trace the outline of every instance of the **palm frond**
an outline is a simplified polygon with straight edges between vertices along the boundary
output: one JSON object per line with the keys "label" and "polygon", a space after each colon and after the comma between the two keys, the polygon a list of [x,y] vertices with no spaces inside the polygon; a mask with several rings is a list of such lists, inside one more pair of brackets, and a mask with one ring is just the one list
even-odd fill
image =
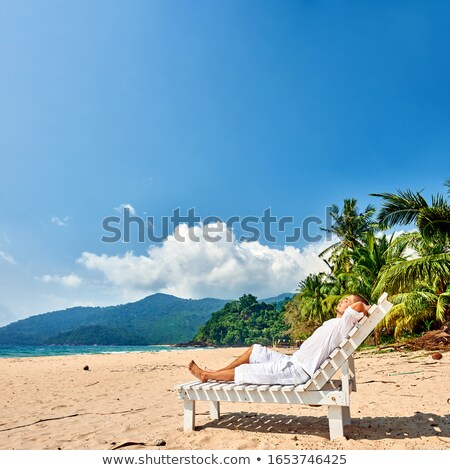
{"label": "palm frond", "polygon": [[436,307],[436,316],[440,321],[445,322],[447,316],[450,312],[450,293],[444,293],[439,296]]}
{"label": "palm frond", "polygon": [[417,220],[417,226],[427,241],[433,242],[435,238],[438,243],[447,240],[444,240],[450,236],[450,206],[442,199],[439,203],[423,210],[420,213]]}
{"label": "palm frond", "polygon": [[437,280],[447,280],[450,284],[450,253],[441,253],[443,254],[432,255],[414,259],[391,263],[382,268],[379,274],[373,296],[375,296],[385,290],[389,293],[404,292],[408,292],[412,290],[420,283],[425,283],[429,285],[434,285]]}
{"label": "palm frond", "polygon": [[432,320],[436,318],[436,305],[438,296],[427,287],[423,285],[417,290],[408,293],[392,296],[391,301],[395,304],[384,318],[383,325],[389,328],[394,328],[394,334],[397,339],[403,332],[407,330],[411,331],[426,320]]}
{"label": "palm frond", "polygon": [[420,233],[416,231],[414,232],[409,232],[401,234],[391,241],[387,248],[387,257],[392,260],[411,257],[414,253],[417,257],[421,251],[424,241]]}
{"label": "palm frond", "polygon": [[446,181],[445,181],[444,185],[447,186],[447,191],[450,196],[450,179]]}
{"label": "palm frond", "polygon": [[379,226],[384,229],[397,225],[406,225],[415,222],[421,209],[428,207],[428,204],[420,193],[422,192],[414,192],[408,189],[404,191],[398,190],[397,194],[389,193],[374,193],[369,195],[379,197],[383,199],[383,203],[377,218]]}
{"label": "palm frond", "polygon": [[322,257],[329,252],[332,251],[340,245],[340,242],[338,242],[331,245],[319,254],[319,257]]}

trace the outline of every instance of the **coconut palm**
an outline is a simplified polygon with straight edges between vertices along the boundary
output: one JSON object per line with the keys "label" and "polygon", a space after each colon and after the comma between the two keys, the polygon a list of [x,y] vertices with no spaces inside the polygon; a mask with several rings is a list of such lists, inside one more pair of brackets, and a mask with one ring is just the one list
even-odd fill
{"label": "coconut palm", "polygon": [[300,312],[300,316],[307,321],[312,321],[316,323],[321,323],[331,316],[324,303],[325,299],[326,299],[331,287],[328,277],[325,273],[321,273],[317,274],[311,274],[299,283],[299,292],[297,295],[299,301],[298,306]]}
{"label": "coconut palm", "polygon": [[384,324],[389,328],[394,328],[394,335],[397,338],[407,330],[412,331],[418,327],[423,327],[427,321],[430,326],[437,321],[442,324],[448,320],[450,316],[450,288],[443,292],[440,292],[439,287],[435,286],[431,288],[427,285],[423,284],[411,292],[394,295],[392,299],[395,304],[385,317]]}
{"label": "coconut palm", "polygon": [[[383,291],[388,291],[395,304],[385,319],[385,327],[394,328],[397,337],[406,330],[411,331],[425,325],[437,326],[450,319],[450,204],[443,195],[432,196],[430,203],[420,193],[408,190],[395,193],[374,194],[384,200],[377,220],[381,227],[388,228],[397,225],[416,224],[417,230],[396,236],[375,235],[374,208],[370,205],[360,213],[355,199],[345,199],[342,211],[335,204],[330,211],[332,226],[323,230],[339,238],[339,242],[332,245],[319,255],[324,258],[331,270],[329,275],[322,273],[309,276],[299,284],[299,292],[287,306],[286,317],[292,326],[291,331],[301,332],[302,325],[313,325],[328,319],[342,296],[356,292],[374,302]],[[446,184],[450,195],[450,179]]]}
{"label": "coconut palm", "polygon": [[[450,205],[443,195],[438,194],[432,196],[430,205],[420,193],[409,190],[404,191],[398,191],[397,194],[389,193],[372,194],[372,195],[383,199],[382,207],[378,215],[378,223],[381,229],[389,228],[395,225],[408,225],[415,222],[422,236],[427,240],[432,241],[438,239],[443,240],[447,245],[450,238]],[[450,191],[450,180],[446,184]]]}
{"label": "coconut palm", "polygon": [[383,291],[387,291],[391,295],[394,305],[382,324],[390,328],[395,327],[394,335],[397,337],[406,330],[412,331],[419,326],[424,326],[426,321],[437,326],[445,322],[449,317],[450,293],[450,253],[445,251],[445,245],[438,243],[433,243],[423,238],[420,232],[413,232],[403,234],[393,241],[388,250],[388,262],[380,271],[372,294],[375,298]]}
{"label": "coconut palm", "polygon": [[389,249],[393,239],[393,234],[389,238],[385,233],[378,236],[373,232],[367,232],[362,238],[360,245],[356,247],[351,256],[353,264],[350,272],[346,273],[341,273],[338,278],[346,277],[347,292],[356,292],[364,296],[370,301],[375,300],[373,292],[380,270],[390,261],[391,253]]}
{"label": "coconut palm", "polygon": [[321,253],[320,257],[328,256],[327,263],[330,267],[333,273],[340,272],[349,272],[352,265],[351,253],[361,244],[361,240],[365,233],[373,231],[374,225],[373,216],[375,209],[372,205],[368,205],[363,212],[359,212],[357,205],[357,199],[351,199],[345,199],[342,212],[336,204],[331,207],[329,214],[332,220],[332,227],[323,229],[327,234],[336,236],[341,240],[333,244]]}
{"label": "coconut palm", "polygon": [[423,284],[439,286],[442,293],[450,283],[450,252],[446,251],[446,243],[431,243],[423,238],[418,231],[401,235],[391,243],[387,253],[388,262],[380,270],[372,294],[374,298],[384,291],[394,294],[414,291],[418,286]]}
{"label": "coconut palm", "polygon": [[311,274],[298,283],[298,294],[294,296],[291,300],[284,305],[284,321],[289,327],[289,334],[296,339],[308,337],[317,326],[319,322],[323,321],[326,315],[323,303],[326,297],[328,288],[328,279],[326,273]]}
{"label": "coconut palm", "polygon": [[[420,193],[408,190],[395,193],[372,194],[383,199],[383,204],[378,216],[378,224],[384,228],[400,225],[416,224],[418,231],[403,234],[390,245],[390,261],[380,270],[373,294],[377,295],[385,290],[392,296],[395,304],[385,320],[386,325],[391,326],[395,325],[396,336],[407,329],[412,329],[425,321],[443,323],[448,316],[450,273],[450,204],[444,196],[439,194],[432,196],[430,205]],[[445,183],[450,193],[450,180]]]}

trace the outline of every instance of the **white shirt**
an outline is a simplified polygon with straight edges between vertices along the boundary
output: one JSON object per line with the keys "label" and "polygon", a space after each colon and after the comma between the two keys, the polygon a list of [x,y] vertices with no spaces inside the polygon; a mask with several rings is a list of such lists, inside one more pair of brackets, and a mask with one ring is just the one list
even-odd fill
{"label": "white shirt", "polygon": [[364,315],[364,314],[355,310],[348,306],[342,317],[331,319],[325,322],[301,345],[300,349],[292,355],[293,361],[302,367],[311,377],[324,361],[330,354],[346,337],[353,327]]}

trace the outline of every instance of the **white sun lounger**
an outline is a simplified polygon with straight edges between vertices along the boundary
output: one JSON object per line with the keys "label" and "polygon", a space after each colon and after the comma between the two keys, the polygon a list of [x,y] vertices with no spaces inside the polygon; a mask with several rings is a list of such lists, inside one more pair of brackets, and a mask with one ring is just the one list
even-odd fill
{"label": "white sun lounger", "polygon": [[[328,405],[330,440],[344,436],[343,427],[350,424],[350,393],[356,390],[356,380],[353,356],[352,355],[357,348],[369,335],[390,309],[392,305],[387,299],[387,294],[383,292],[377,303],[370,308],[368,317],[363,317],[347,336],[322,364],[309,381],[300,385],[255,385],[249,384],[237,385],[233,382],[209,381],[205,383],[194,381],[176,386],[180,398],[184,400],[184,431],[195,430],[195,401],[210,401],[210,414],[212,419],[220,419],[220,402],[275,403],[285,404]],[[340,368],[342,373],[342,380],[330,380]]]}

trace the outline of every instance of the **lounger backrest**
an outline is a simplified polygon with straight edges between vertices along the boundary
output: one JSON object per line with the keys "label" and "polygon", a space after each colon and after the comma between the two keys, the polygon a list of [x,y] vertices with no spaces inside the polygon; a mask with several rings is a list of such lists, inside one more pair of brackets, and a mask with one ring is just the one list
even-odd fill
{"label": "lounger backrest", "polygon": [[298,387],[304,390],[320,390],[334,375],[357,348],[370,334],[391,308],[392,304],[387,299],[387,293],[383,293],[380,297],[377,304],[375,304],[370,308],[368,317],[363,317],[347,336],[322,364],[307,383]]}

